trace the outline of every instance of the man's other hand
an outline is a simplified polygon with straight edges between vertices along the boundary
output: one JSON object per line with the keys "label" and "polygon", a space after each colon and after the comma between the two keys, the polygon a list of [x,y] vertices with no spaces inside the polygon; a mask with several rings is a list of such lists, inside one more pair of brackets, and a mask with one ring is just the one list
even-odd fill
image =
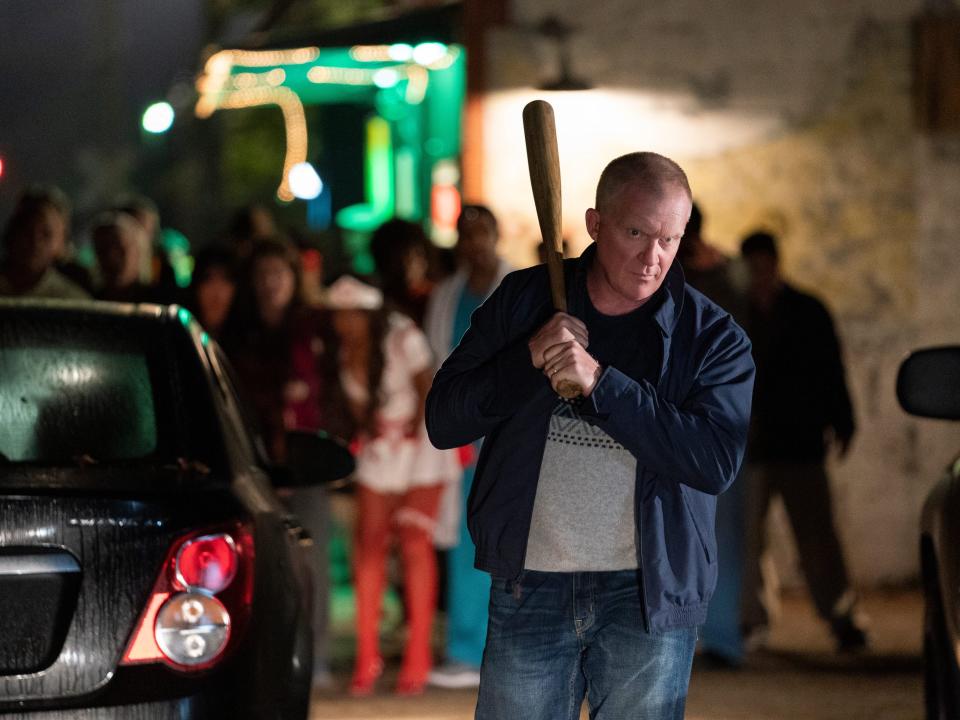
{"label": "man's other hand", "polygon": [[584,397],[589,396],[597,382],[602,371],[599,364],[578,341],[571,340],[550,347],[545,351],[544,356],[546,361],[543,370],[549,380],[554,391],[558,392],[560,382],[567,381],[574,384],[580,388]]}
{"label": "man's other hand", "polygon": [[549,348],[569,342],[575,342],[585,349],[588,345],[588,334],[586,326],[581,320],[565,313],[557,312],[528,342],[532,363],[536,368],[543,369],[546,363],[545,353]]}

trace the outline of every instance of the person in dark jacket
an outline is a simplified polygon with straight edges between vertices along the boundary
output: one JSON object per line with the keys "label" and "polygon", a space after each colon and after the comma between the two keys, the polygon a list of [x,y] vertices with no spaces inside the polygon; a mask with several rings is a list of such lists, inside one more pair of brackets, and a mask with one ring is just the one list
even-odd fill
{"label": "person in dark jacket", "polygon": [[[600,176],[595,207],[586,211],[586,229],[595,242],[578,259],[565,261],[568,314],[552,310],[547,271],[543,265],[509,274],[491,297],[474,312],[468,331],[436,375],[427,403],[427,430],[436,446],[448,449],[485,438],[468,503],[468,525],[476,547],[476,566],[492,575],[489,623],[476,718],[575,718],[585,696],[595,717],[682,718],[698,626],[704,621],[717,574],[714,522],[716,498],[736,477],[747,437],[754,368],[748,339],[727,312],[685,284],[681,267],[673,262],[691,210],[691,194],[684,171],[674,162],[655,153],[634,153],[613,160]],[[565,380],[580,385],[583,398],[570,404],[559,399],[555,389]]]}
{"label": "person in dark jacket", "polygon": [[765,546],[765,521],[771,495],[781,495],[792,527],[805,577],[819,615],[829,623],[840,651],[860,650],[868,640],[856,617],[855,603],[832,513],[832,503],[825,461],[828,449],[834,446],[841,458],[847,454],[855,429],[854,413],[846,383],[840,345],[829,312],[820,301],[785,282],[780,273],[776,239],[768,233],[758,232],[745,237],[740,248],[750,275],[747,329],[752,341],[757,374],[748,463],[747,541],[743,599],[745,624],[755,636],[769,621],[762,603],[760,561]]}

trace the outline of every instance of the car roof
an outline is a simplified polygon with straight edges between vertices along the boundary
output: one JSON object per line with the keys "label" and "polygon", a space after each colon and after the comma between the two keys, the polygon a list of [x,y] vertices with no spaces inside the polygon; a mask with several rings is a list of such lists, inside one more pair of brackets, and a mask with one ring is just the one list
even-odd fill
{"label": "car roof", "polygon": [[74,314],[95,317],[134,317],[147,319],[154,318],[161,322],[179,319],[185,325],[194,318],[189,311],[177,305],[163,305],[147,303],[137,304],[87,300],[43,299],[31,298],[0,298],[0,312],[18,312],[49,314]]}

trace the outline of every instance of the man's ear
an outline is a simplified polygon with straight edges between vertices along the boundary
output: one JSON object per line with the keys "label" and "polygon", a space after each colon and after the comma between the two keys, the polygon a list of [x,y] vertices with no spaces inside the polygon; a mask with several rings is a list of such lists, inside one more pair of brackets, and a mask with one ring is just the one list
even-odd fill
{"label": "man's ear", "polygon": [[586,228],[589,235],[595,242],[598,238],[600,219],[600,215],[598,211],[593,208],[586,209],[585,218]]}

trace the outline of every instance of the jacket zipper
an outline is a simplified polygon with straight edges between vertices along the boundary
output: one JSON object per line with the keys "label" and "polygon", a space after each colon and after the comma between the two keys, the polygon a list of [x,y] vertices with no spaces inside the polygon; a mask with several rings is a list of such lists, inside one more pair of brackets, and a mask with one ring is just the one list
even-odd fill
{"label": "jacket zipper", "polygon": [[641,607],[645,631],[649,634],[651,631],[651,625],[649,615],[649,609],[646,594],[645,572],[643,558],[642,521],[641,507],[642,501],[642,496],[640,492],[640,471],[638,470],[635,492],[635,523],[637,531],[637,548],[639,571],[639,581],[640,587]]}

